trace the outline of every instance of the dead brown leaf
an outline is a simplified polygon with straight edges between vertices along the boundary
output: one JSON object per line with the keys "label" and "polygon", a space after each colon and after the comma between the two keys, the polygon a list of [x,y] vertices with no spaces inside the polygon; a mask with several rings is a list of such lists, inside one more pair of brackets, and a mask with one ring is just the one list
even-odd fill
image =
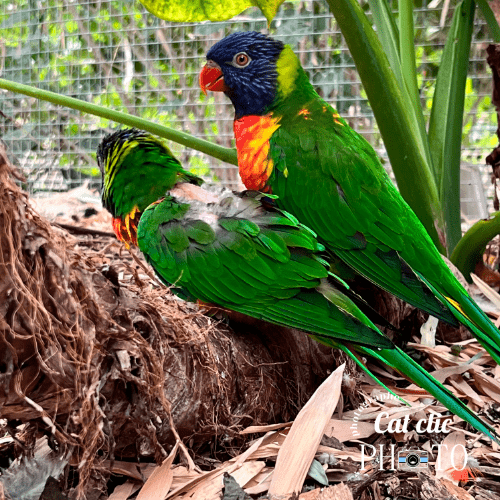
{"label": "dead brown leaf", "polygon": [[241,468],[235,471],[231,474],[238,484],[243,488],[252,480],[263,470],[265,466],[265,462],[261,461],[250,461],[243,464]]}
{"label": "dead brown leaf", "polygon": [[474,283],[485,296],[493,303],[497,310],[500,310],[500,295],[490,286],[473,273],[471,273],[471,277]]}
{"label": "dead brown leaf", "polygon": [[110,495],[108,500],[127,500],[129,497],[131,495],[140,488],[139,484],[128,481],[127,482],[116,487],[111,495]]}
{"label": "dead brown leaf", "polygon": [[268,425],[258,426],[250,426],[241,431],[240,434],[250,434],[257,433],[266,432],[283,429],[291,426],[294,422],[288,422],[286,423],[281,423]]}
{"label": "dead brown leaf", "polygon": [[458,500],[475,500],[473,496],[468,493],[467,491],[448,479],[442,477],[441,482],[446,488],[453,497]]}
{"label": "dead brown leaf", "polygon": [[309,492],[303,493],[299,496],[299,500],[353,500],[353,496],[351,490],[344,483],[340,483],[340,484],[320,489],[320,488],[313,490]]}
{"label": "dead brown leaf", "polygon": [[339,440],[341,443],[349,440],[366,438],[375,433],[375,423],[358,421],[355,428],[353,426],[353,421],[345,420],[331,419],[327,424],[323,433],[329,437],[333,437]]}
{"label": "dead brown leaf", "polygon": [[301,488],[322,437],[324,428],[330,419],[336,407],[341,394],[342,376],[345,366],[345,362],[331,374],[316,391],[299,413],[292,426],[279,452],[273,477],[269,490],[270,498],[299,492]]}
{"label": "dead brown leaf", "polygon": [[244,491],[249,494],[256,495],[264,493],[268,490],[271,483],[273,473],[275,469],[269,468],[264,468],[261,472],[252,479],[245,487]]}
{"label": "dead brown leaf", "polygon": [[178,441],[167,458],[164,461],[161,466],[155,469],[140,491],[137,500],[164,500],[168,493],[171,487],[173,479],[172,463],[175,458],[179,445]]}

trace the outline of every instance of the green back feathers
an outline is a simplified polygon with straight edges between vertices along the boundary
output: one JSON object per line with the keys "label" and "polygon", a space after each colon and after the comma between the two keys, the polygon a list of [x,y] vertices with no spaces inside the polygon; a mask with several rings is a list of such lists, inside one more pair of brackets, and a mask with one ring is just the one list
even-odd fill
{"label": "green back feathers", "polygon": [[184,299],[214,304],[280,325],[298,328],[312,332],[317,336],[346,340],[374,347],[391,348],[391,342],[341,293],[330,293],[327,298],[319,289],[327,279],[329,274],[324,262],[316,254],[324,249],[316,240],[314,233],[300,224],[296,219],[278,211],[266,211],[259,200],[246,195],[241,197],[230,193],[218,204],[206,204],[198,202],[182,203],[170,197],[148,207],[143,214],[138,229],[138,246],[161,279],[168,285],[173,285],[172,291]]}
{"label": "green back feathers", "polygon": [[98,147],[97,154],[98,163],[101,170],[103,183],[102,192],[103,205],[109,210],[114,217],[120,217],[130,213],[135,206],[140,212],[160,198],[178,182],[189,182],[199,185],[204,181],[183,169],[180,163],[173,155],[163,140],[145,132],[135,129],[124,129],[107,136]]}

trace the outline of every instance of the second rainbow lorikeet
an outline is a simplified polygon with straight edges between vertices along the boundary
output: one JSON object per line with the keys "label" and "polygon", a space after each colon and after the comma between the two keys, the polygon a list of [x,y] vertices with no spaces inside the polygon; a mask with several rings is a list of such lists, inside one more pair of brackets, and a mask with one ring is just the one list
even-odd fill
{"label": "second rainbow lorikeet", "polygon": [[123,230],[121,224],[114,222],[115,231],[119,239],[138,246],[161,280],[183,299],[213,304],[279,325],[298,328],[307,332],[315,339],[329,346],[342,349],[376,380],[381,383],[354,355],[354,351],[373,357],[404,374],[412,381],[429,392],[448,409],[465,420],[478,430],[497,440],[496,431],[388,339],[341,290],[341,282],[331,283],[328,263],[322,257],[323,247],[312,232],[288,213],[264,205],[261,193],[251,192],[235,194],[228,191],[215,196],[189,184],[201,182],[198,178],[186,172],[164,144],[149,134],[135,130],[123,130],[106,137],[98,148],[97,158],[103,177],[102,202],[116,219],[123,220],[135,209],[134,215]]}
{"label": "second rainbow lorikeet", "polygon": [[367,279],[411,304],[450,324],[458,325],[457,320],[467,327],[496,361],[500,364],[500,332],[457,280],[444,261],[420,221],[396,189],[369,143],[346,123],[333,108],[316,93],[293,50],[279,41],[258,32],[235,32],[217,43],[207,53],[207,62],[200,74],[200,85],[204,91],[224,92],[232,101],[235,111],[234,127],[240,175],[246,187],[278,195],[277,205],[291,213],[316,232],[329,251]]}
{"label": "second rainbow lorikeet", "polygon": [[[113,215],[113,228],[119,240],[139,247],[164,282],[177,285],[172,291],[186,300],[200,300],[271,322],[339,338],[375,348],[392,348],[391,341],[368,323],[362,314],[358,320],[356,306],[346,297],[325,284],[329,273],[319,255],[324,248],[317,242],[314,234],[292,217],[277,211],[267,211],[259,200],[260,193],[236,195],[227,190],[223,200],[200,190],[190,201],[186,184],[200,185],[203,180],[184,170],[162,140],[136,129],[124,129],[106,137],[98,147],[97,156],[103,178],[102,198],[104,207]],[[355,314],[345,311],[352,307]]]}
{"label": "second rainbow lorikeet", "polygon": [[198,185],[203,183],[202,179],[184,170],[178,160],[173,156],[164,140],[137,129],[124,129],[116,132],[100,143],[97,152],[98,159],[107,159],[105,172],[102,168],[103,184],[102,199],[103,205],[111,214],[113,218],[113,229],[118,239],[128,245],[137,245],[136,234],[141,214],[149,205],[160,198],[178,182],[186,182]]}

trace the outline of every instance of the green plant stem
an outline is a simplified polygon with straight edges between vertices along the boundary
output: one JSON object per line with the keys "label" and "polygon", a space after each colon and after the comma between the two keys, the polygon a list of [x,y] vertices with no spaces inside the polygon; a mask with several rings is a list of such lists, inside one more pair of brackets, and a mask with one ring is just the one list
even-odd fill
{"label": "green plant stem", "polygon": [[425,153],[427,162],[434,172],[424,117],[418,89],[415,57],[414,40],[413,5],[412,0],[399,0],[399,18],[400,30],[397,26],[395,18],[386,0],[368,0],[374,23],[377,29],[377,35],[381,43],[402,94],[404,102],[408,102],[411,106],[406,107],[408,111],[414,113],[412,118],[419,128],[418,140],[420,150]]}
{"label": "green plant stem", "polygon": [[440,251],[444,253],[444,225],[436,182],[423,145],[418,123],[414,121],[412,111],[408,109],[409,104],[398,85],[387,58],[379,40],[357,0],[326,0],[339,25],[351,52],[379,126],[398,184],[401,194],[415,212]]}
{"label": "green plant stem", "polygon": [[425,119],[423,114],[417,80],[417,72],[415,50],[414,9],[413,0],[399,0],[399,42],[401,66],[402,77],[404,82],[402,89],[404,98],[408,100],[413,110],[413,118],[418,125],[419,136],[418,137],[421,150],[425,153],[427,162],[433,174],[434,182],[438,186],[435,175],[435,169],[433,163],[428,139]]}
{"label": "green plant stem", "polygon": [[464,0],[457,5],[453,15],[453,19],[443,52],[441,64],[438,72],[429,125],[429,137],[443,215],[446,222],[446,237],[448,252],[452,253],[461,236],[460,203],[460,170],[464,104],[466,83],[475,9],[475,3],[471,0]]}
{"label": "green plant stem", "polygon": [[3,79],[0,79],[0,88],[14,92],[19,93],[55,104],[71,108],[81,112],[90,114],[114,121],[125,125],[138,128],[206,154],[231,164],[237,165],[237,156],[235,150],[223,147],[193,136],[129,114],[113,110],[78,99],[65,96],[59,94]]}
{"label": "green plant stem", "polygon": [[402,72],[400,56],[399,35],[399,31],[393,14],[387,0],[368,0],[373,21],[377,29],[377,34],[383,47],[392,69],[400,88],[404,88],[404,82]]}
{"label": "green plant stem", "polygon": [[468,282],[473,282],[470,275],[474,270],[476,265],[482,258],[488,243],[496,236],[500,233],[500,212],[495,212],[490,219],[477,221],[464,235],[455,248],[450,259],[462,273]]}
{"label": "green plant stem", "polygon": [[413,0],[399,0],[399,50],[401,61],[401,67],[404,81],[408,90],[409,98],[417,113],[422,114],[420,99],[417,82],[416,68],[415,47],[414,22],[413,17]]}
{"label": "green plant stem", "polygon": [[484,17],[486,21],[491,35],[495,43],[500,43],[500,27],[492,10],[490,6],[486,0],[475,0]]}

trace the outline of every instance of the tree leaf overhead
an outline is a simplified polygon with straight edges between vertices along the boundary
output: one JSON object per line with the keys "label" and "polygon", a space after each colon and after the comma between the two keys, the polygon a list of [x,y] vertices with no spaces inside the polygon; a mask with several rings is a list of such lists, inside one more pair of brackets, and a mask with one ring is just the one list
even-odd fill
{"label": "tree leaf overhead", "polygon": [[279,8],[284,1],[285,0],[254,0],[254,4],[261,10],[269,23],[273,20]]}
{"label": "tree leaf overhead", "polygon": [[153,14],[158,17],[165,20],[177,22],[225,21],[239,14],[249,7],[256,6],[260,9],[270,24],[278,9],[284,0],[234,0],[230,2],[220,2],[217,0],[181,0],[174,2],[167,0],[140,0],[143,5]]}

